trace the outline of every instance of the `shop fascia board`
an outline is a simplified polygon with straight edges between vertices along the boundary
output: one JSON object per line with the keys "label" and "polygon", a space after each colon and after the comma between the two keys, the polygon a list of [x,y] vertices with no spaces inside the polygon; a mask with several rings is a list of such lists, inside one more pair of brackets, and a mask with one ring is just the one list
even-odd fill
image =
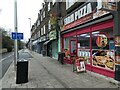
{"label": "shop fascia board", "polygon": [[96,20],[87,22],[87,23],[82,24],[84,25],[77,26],[67,30],[62,31],[61,34],[63,34],[74,31],[75,30],[82,28],[87,27],[94,24],[99,23],[104,21],[109,20],[113,18],[113,15],[109,15],[109,16]]}

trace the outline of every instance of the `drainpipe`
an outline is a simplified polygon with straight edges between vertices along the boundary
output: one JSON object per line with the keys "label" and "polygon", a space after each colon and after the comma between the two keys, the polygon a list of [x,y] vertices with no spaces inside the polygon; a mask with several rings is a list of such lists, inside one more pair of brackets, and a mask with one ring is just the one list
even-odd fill
{"label": "drainpipe", "polygon": [[61,32],[60,27],[60,19],[61,21],[60,15],[61,13],[60,2],[57,2],[57,31],[58,35],[57,33],[58,37],[58,52],[61,52],[61,41],[60,30]]}

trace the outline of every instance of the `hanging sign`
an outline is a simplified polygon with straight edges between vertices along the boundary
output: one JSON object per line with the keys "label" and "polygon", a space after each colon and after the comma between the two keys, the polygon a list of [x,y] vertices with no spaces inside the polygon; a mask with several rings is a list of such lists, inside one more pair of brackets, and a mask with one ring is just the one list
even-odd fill
{"label": "hanging sign", "polygon": [[52,30],[54,31],[50,31],[49,35],[49,39],[52,40],[56,39],[56,30]]}

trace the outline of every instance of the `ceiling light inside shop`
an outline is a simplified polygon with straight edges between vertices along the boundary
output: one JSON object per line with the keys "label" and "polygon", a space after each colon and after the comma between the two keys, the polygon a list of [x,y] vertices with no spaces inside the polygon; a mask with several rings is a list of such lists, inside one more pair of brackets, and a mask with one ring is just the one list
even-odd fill
{"label": "ceiling light inside shop", "polygon": [[89,35],[85,37],[90,37],[90,35]]}
{"label": "ceiling light inside shop", "polygon": [[88,34],[82,34],[79,36],[86,36]]}
{"label": "ceiling light inside shop", "polygon": [[92,34],[96,34],[100,32],[98,31],[96,32],[92,32]]}

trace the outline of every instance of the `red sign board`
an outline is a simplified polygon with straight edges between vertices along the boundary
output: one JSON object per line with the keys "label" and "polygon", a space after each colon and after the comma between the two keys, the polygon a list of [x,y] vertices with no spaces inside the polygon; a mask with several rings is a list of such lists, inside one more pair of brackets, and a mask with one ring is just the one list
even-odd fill
{"label": "red sign board", "polygon": [[88,4],[87,2],[85,6],[84,4],[84,6],[80,8],[78,7],[79,8],[75,10],[71,13],[66,16],[65,17],[63,21],[64,21],[64,25],[62,31],[65,30],[67,30],[68,29],[79,25],[85,23],[94,19],[102,16],[110,12],[106,11],[100,10],[102,7],[102,1],[101,3],[99,2],[89,2]]}
{"label": "red sign board", "polygon": [[71,23],[64,26],[63,25],[63,30],[65,30],[73,27],[84,23],[92,19],[93,17],[93,15],[91,13],[90,15],[86,15],[86,16],[79,19]]}

